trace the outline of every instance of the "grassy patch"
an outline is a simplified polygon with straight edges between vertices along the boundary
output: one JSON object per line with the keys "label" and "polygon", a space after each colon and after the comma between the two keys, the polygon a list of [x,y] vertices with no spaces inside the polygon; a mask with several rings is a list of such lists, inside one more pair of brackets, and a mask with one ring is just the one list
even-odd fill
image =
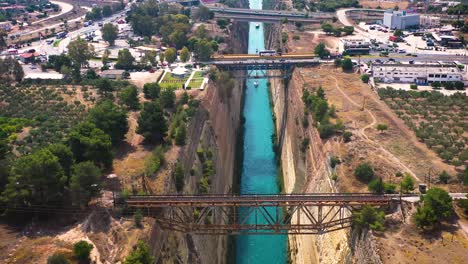
{"label": "grassy patch", "polygon": [[60,43],[62,40],[61,38],[60,40],[56,40],[53,44],[53,47],[58,47]]}

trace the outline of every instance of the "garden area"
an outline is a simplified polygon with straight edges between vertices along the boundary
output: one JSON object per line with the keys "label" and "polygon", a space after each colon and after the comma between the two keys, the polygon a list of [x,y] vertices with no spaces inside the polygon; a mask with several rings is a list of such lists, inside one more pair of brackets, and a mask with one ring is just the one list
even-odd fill
{"label": "garden area", "polygon": [[188,79],[190,77],[181,78],[177,78],[172,76],[171,73],[167,72],[163,78],[163,79],[159,84],[162,90],[163,89],[171,88],[174,89],[178,89],[182,88],[182,87]]}
{"label": "garden area", "polygon": [[[83,103],[78,100],[71,102],[67,102],[66,97],[73,98],[76,93],[76,88],[72,88],[62,85],[57,88],[46,86],[34,86],[25,84],[16,86],[4,85],[0,88],[0,112],[3,117],[12,118],[19,118],[27,120],[27,126],[31,127],[28,133],[22,135],[18,134],[12,142],[15,146],[15,149],[21,154],[30,153],[32,149],[54,143],[61,142],[63,138],[71,129],[76,124],[83,120],[87,114],[86,107]],[[83,99],[91,101],[94,97],[85,95]]]}
{"label": "garden area", "polygon": [[450,96],[445,96],[438,92],[431,92],[425,91],[421,92],[413,91],[396,90],[389,88],[385,88],[378,91],[380,97],[405,123],[408,127],[414,131],[418,139],[423,142],[431,149],[437,153],[446,163],[459,167],[465,165],[468,159],[468,150],[466,147],[468,139],[468,124],[467,119],[468,103],[468,99],[466,95],[460,93]]}

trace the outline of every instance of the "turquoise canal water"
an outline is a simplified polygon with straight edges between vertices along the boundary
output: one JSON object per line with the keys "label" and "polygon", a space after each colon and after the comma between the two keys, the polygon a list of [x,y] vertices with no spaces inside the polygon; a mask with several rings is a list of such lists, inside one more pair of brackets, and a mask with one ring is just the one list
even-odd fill
{"label": "turquoise canal water", "polygon": [[[247,84],[243,113],[245,118],[244,131],[243,161],[240,185],[240,194],[275,194],[279,192],[277,181],[277,170],[275,160],[275,154],[273,150],[272,138],[274,126],[271,113],[267,83],[267,79],[248,79]],[[282,235],[242,235],[237,238],[236,249],[236,258],[237,264],[282,264],[286,263],[286,236]],[[250,23],[249,35],[248,52],[254,54],[258,51],[265,50],[263,24],[259,22],[259,28],[256,28],[256,23]],[[250,9],[262,9],[262,0],[250,0]],[[257,222],[263,222],[262,216],[257,215]],[[248,220],[255,223],[255,215]],[[270,211],[274,218],[275,212]],[[254,84],[258,81],[258,85]]]}

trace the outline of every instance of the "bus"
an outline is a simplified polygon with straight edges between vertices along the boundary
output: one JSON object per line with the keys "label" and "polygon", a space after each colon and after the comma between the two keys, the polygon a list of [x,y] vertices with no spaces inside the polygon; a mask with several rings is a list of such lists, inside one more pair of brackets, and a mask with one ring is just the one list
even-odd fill
{"label": "bus", "polygon": [[278,52],[274,50],[264,50],[259,52],[259,56],[266,56],[264,57],[271,56],[281,56],[281,52]]}

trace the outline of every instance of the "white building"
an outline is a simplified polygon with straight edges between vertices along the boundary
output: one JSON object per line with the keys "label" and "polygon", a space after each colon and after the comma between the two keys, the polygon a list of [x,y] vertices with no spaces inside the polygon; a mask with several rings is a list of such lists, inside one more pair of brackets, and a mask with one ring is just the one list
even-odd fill
{"label": "white building", "polygon": [[420,26],[425,28],[429,28],[440,27],[441,23],[440,22],[440,17],[425,15],[421,15],[420,18]]}
{"label": "white building", "polygon": [[420,23],[420,15],[418,14],[407,14],[406,11],[388,11],[384,13],[384,17],[383,24],[389,28],[392,29],[406,29],[412,27],[419,27]]}
{"label": "white building", "polygon": [[368,54],[370,50],[371,44],[369,40],[365,39],[356,39],[349,38],[345,39],[341,39],[339,43],[339,51],[343,53],[352,54]]}
{"label": "white building", "polygon": [[448,82],[463,81],[463,70],[459,69],[455,63],[448,64],[378,64],[372,65],[372,76],[382,82],[391,83],[414,83],[423,85],[426,84],[430,84],[434,82]]}

